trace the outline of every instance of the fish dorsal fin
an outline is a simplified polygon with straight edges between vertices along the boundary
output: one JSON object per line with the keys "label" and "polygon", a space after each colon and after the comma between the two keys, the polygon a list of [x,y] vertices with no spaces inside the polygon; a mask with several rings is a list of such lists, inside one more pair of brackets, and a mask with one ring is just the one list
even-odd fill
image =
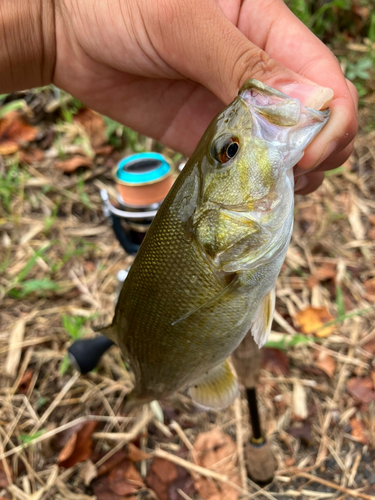
{"label": "fish dorsal fin", "polygon": [[218,410],[226,407],[233,403],[238,394],[238,383],[227,360],[211,369],[203,376],[198,379],[189,389],[190,397],[199,405],[205,408],[209,408]]}
{"label": "fish dorsal fin", "polygon": [[271,329],[275,307],[275,300],[276,296],[275,287],[273,287],[265,296],[262,300],[258,308],[256,318],[253,323],[251,328],[252,336],[260,349],[266,342],[269,336]]}

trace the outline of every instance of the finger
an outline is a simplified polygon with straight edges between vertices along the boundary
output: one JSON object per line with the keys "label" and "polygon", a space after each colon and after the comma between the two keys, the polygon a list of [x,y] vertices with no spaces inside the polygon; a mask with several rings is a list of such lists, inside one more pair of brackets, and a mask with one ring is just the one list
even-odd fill
{"label": "finger", "polygon": [[[150,27],[149,35],[153,46],[164,61],[187,78],[199,83],[208,89],[226,105],[236,96],[241,85],[247,78],[255,78],[271,86],[279,88],[287,84],[295,84],[294,93],[301,93],[313,103],[316,96],[327,101],[327,93],[332,96],[330,89],[325,90],[309,80],[282,65],[253,43],[231,23],[213,0],[183,2],[176,0],[165,0],[162,15],[155,16],[152,8],[147,11],[147,22]],[[195,22],[186,22],[191,18]],[[250,18],[249,23],[254,21]]]}
{"label": "finger", "polygon": [[313,172],[302,175],[297,178],[295,188],[295,193],[303,195],[308,194],[316,190],[322,183],[325,177],[323,172]]}
{"label": "finger", "polygon": [[354,140],[347,145],[344,149],[336,154],[329,157],[324,161],[314,168],[314,172],[323,172],[335,169],[343,165],[348,159],[353,151],[354,145]]}
{"label": "finger", "polygon": [[[242,7],[238,26],[250,40],[262,47],[269,55],[292,70],[318,84],[327,86],[334,91],[334,98],[331,107],[331,116],[327,125],[309,147],[305,150],[305,155],[299,163],[299,167],[309,169],[323,161],[335,151],[341,151],[352,141],[357,131],[356,110],[357,98],[355,89],[345,79],[337,60],[325,45],[297,19],[281,0],[270,2],[255,0],[246,0]],[[278,88],[286,93],[293,94],[293,86],[287,85]],[[302,97],[303,103],[309,105],[308,100]]]}

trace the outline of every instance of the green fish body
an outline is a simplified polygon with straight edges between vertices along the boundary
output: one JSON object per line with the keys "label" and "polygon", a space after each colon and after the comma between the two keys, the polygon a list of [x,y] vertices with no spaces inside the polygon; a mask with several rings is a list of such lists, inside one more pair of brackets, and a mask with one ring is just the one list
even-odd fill
{"label": "green fish body", "polygon": [[230,404],[237,395],[237,382],[226,360],[250,329],[259,347],[265,343],[271,327],[275,301],[275,284],[289,244],[293,225],[294,189],[292,168],[303,155],[303,151],[328,120],[329,112],[319,112],[303,107],[299,102],[255,80],[249,80],[242,87],[237,98],[213,120],[159,210],[131,267],[120,294],[112,324],[102,331],[118,344],[130,365],[135,377],[135,386],[130,398],[137,404],[168,396],[187,386],[194,400],[203,407],[222,408]]}

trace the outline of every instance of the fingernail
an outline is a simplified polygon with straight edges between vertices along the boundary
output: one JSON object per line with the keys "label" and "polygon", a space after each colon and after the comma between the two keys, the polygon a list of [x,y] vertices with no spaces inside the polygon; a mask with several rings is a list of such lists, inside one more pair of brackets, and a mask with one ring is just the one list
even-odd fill
{"label": "fingernail", "polygon": [[295,184],[295,189],[293,190],[298,191],[303,189],[307,186],[308,180],[306,175],[302,175],[298,177]]}
{"label": "fingernail", "polygon": [[320,164],[328,158],[336,149],[338,145],[338,141],[336,140],[334,140],[329,143],[324,152],[314,167]]}
{"label": "fingernail", "polygon": [[296,98],[302,102],[302,104],[306,106],[316,110],[320,110],[328,108],[333,99],[334,95],[333,90],[329,88],[318,86],[296,83],[291,83],[283,86],[279,88],[280,90],[291,97]]}

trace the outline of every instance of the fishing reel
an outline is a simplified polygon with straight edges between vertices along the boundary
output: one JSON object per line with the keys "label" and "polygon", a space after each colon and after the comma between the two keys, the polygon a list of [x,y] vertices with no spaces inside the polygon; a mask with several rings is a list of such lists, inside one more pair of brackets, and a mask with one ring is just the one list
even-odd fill
{"label": "fishing reel", "polygon": [[[162,202],[172,186],[176,176],[166,158],[160,154],[152,152],[131,155],[121,160],[117,165],[114,177],[117,188],[117,199],[115,203],[111,202],[108,192],[104,188],[100,191],[103,213],[109,222],[118,241],[127,254],[132,255],[136,254]],[[68,349],[68,355],[72,364],[80,373],[85,374],[95,368],[100,358],[113,344],[111,340],[103,336],[80,340],[73,343]],[[128,270],[120,270],[117,276],[120,290],[127,275]],[[178,169],[182,170],[183,165]]]}
{"label": "fishing reel", "polygon": [[100,192],[104,214],[108,219],[120,244],[128,254],[132,255],[136,254],[151,223],[162,202],[172,186],[175,178],[171,166],[162,154],[152,153],[142,153],[129,156],[120,161],[116,169],[115,178],[118,193],[116,206],[110,202],[108,192],[104,189]]}

